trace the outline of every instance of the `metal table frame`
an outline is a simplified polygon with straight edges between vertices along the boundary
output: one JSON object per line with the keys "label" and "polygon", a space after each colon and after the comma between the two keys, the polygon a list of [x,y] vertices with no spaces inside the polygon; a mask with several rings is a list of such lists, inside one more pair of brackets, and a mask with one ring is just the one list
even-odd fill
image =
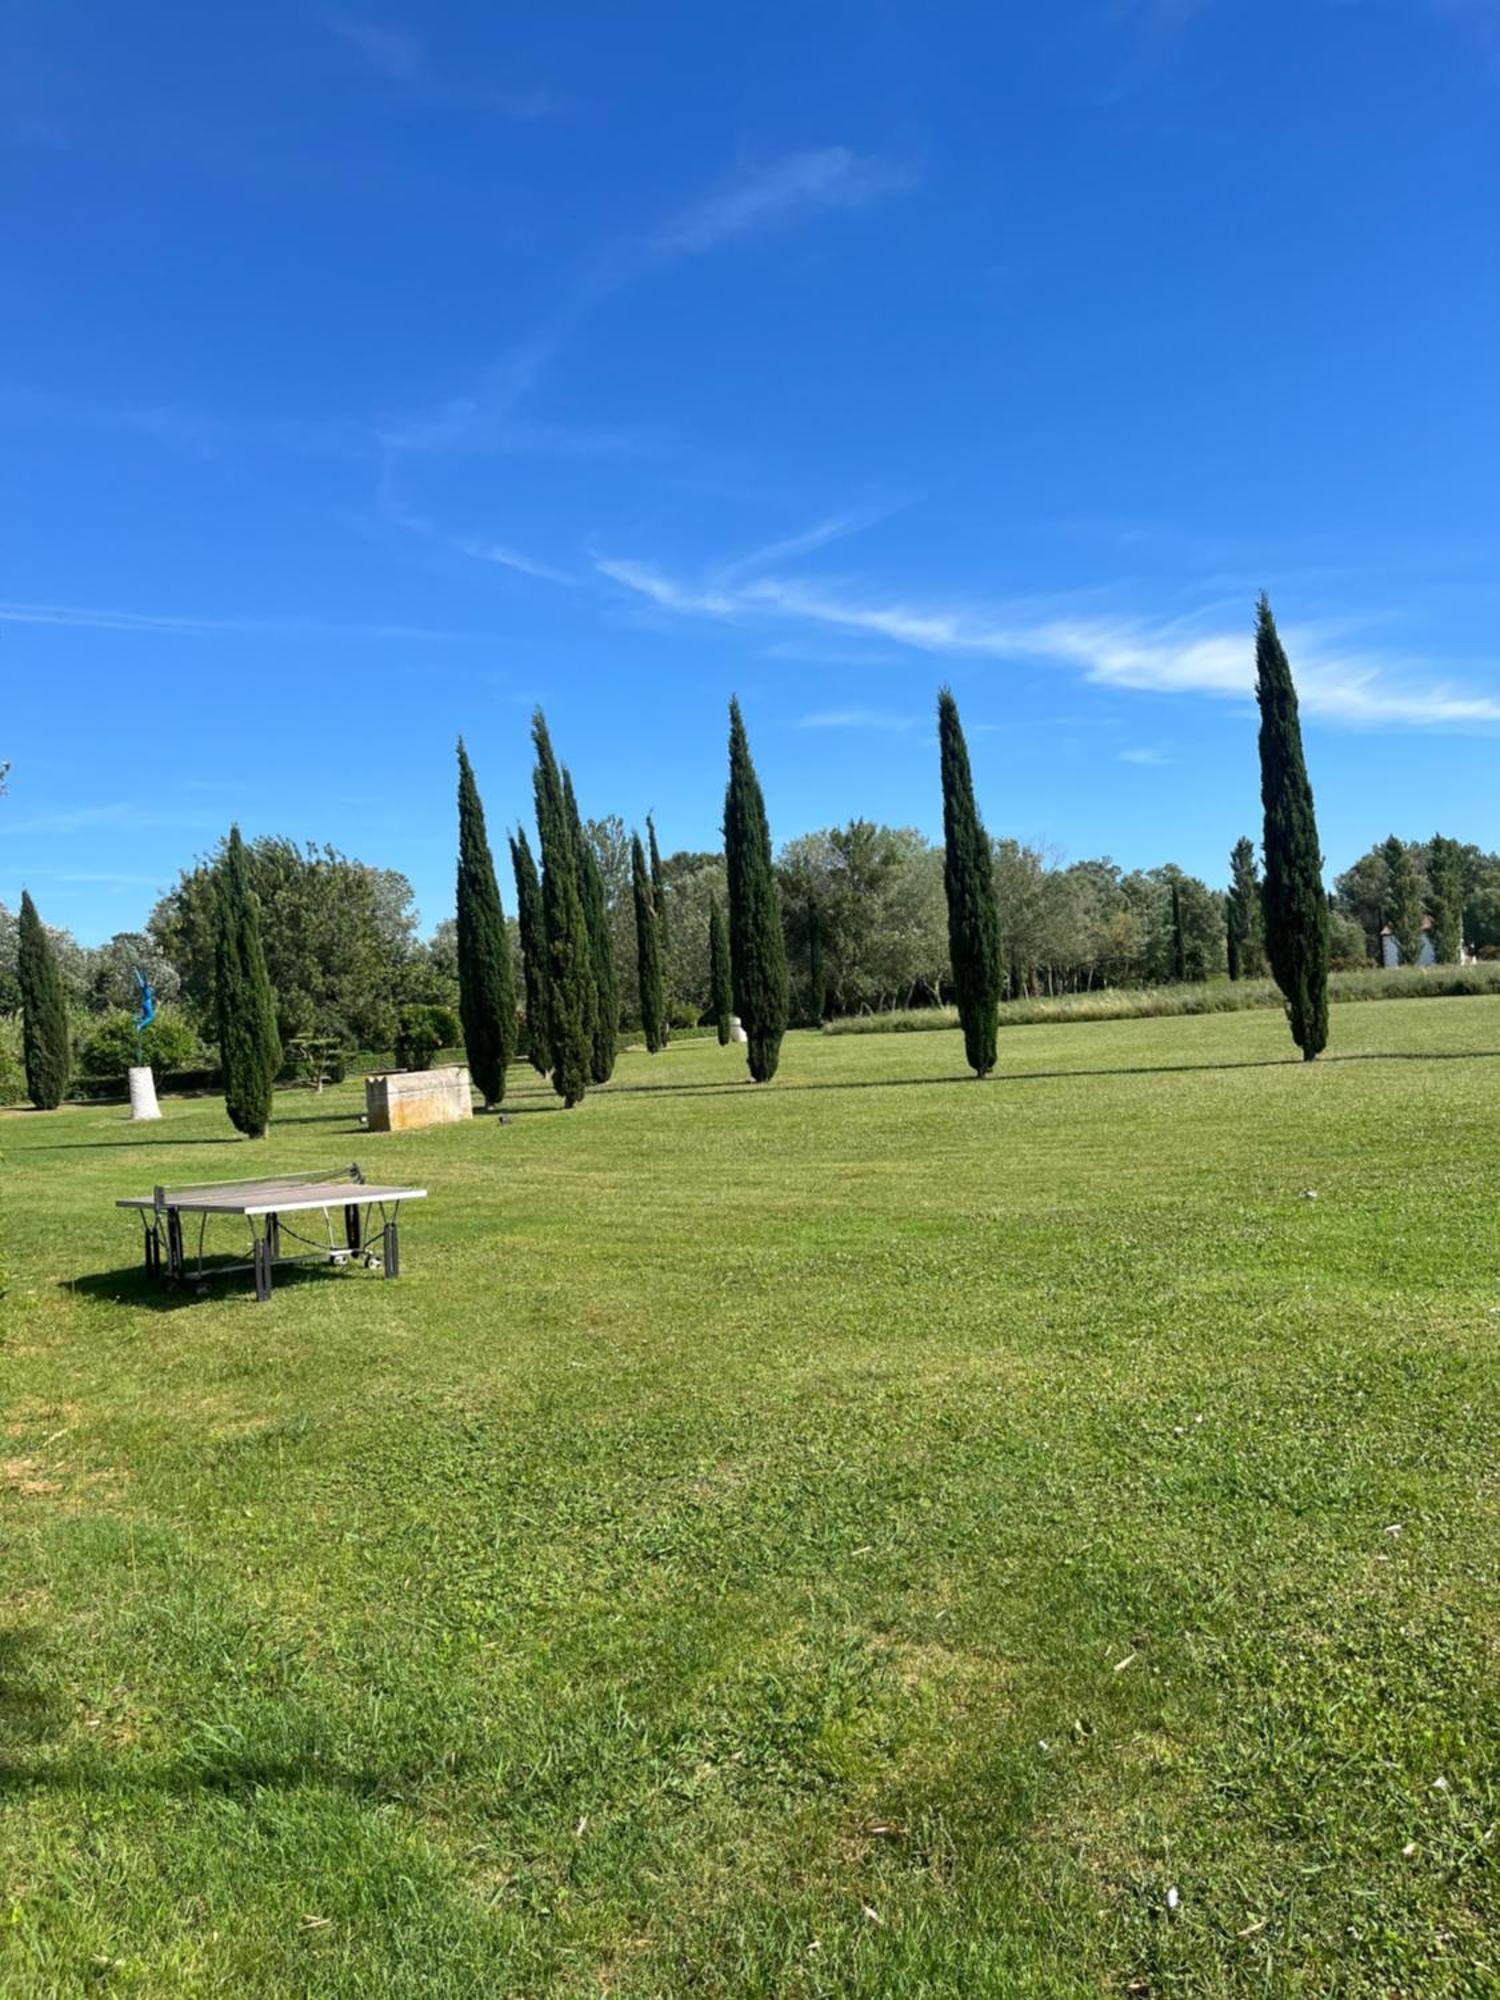
{"label": "metal table frame", "polygon": [[[157,1186],[150,1197],[119,1198],[115,1206],[140,1212],[144,1231],[144,1265],[147,1275],[169,1285],[192,1282],[202,1287],[212,1277],[236,1274],[244,1264],[209,1265],[204,1262],[204,1237],[210,1216],[237,1217],[249,1223],[249,1258],[257,1301],[268,1301],[276,1266],[363,1263],[368,1270],[378,1267],[386,1280],[398,1277],[400,1268],[399,1212],[402,1201],[426,1199],[425,1188],[369,1185],[356,1162],[342,1169],[176,1188]],[[308,1216],[322,1213],[324,1242],[283,1220],[287,1215]],[[198,1217],[196,1250],[190,1260],[185,1246],[183,1217]],[[334,1211],[342,1210],[341,1242],[336,1238]],[[292,1252],[284,1247],[289,1241],[303,1247]]]}

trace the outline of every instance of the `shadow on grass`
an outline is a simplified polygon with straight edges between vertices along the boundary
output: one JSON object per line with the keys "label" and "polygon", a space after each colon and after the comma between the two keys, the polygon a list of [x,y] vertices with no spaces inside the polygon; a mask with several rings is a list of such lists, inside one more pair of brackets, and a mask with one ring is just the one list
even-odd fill
{"label": "shadow on grass", "polygon": [[[242,1298],[255,1305],[252,1268],[249,1259],[208,1258],[202,1276],[192,1273],[178,1283],[167,1283],[147,1276],[139,1264],[57,1281],[59,1289],[100,1303],[135,1307],[158,1312],[172,1312],[201,1304],[211,1296],[229,1300]],[[306,1286],[334,1282],[384,1282],[378,1271],[322,1264],[278,1267],[273,1278],[271,1305],[278,1295]]]}
{"label": "shadow on grass", "polygon": [[[784,1079],[767,1087],[757,1086],[747,1077],[728,1083],[608,1084],[590,1093],[605,1097],[619,1095],[709,1095],[740,1094],[766,1087],[768,1095],[984,1084],[992,1086],[1043,1081],[1227,1073],[1258,1069],[1302,1069],[1309,1066],[1296,1055],[1210,1063],[1185,1063],[1018,1071],[999,1066],[991,1076],[981,1080],[969,1073],[929,1076],[853,1078],[797,1082]],[[1360,1051],[1319,1057],[1319,1066],[1374,1062],[1468,1062],[1500,1059],[1500,1051]]]}
{"label": "shadow on grass", "polygon": [[15,1627],[0,1631],[0,1790],[25,1779],[17,1762],[18,1753],[54,1740],[66,1727],[69,1709],[56,1692],[42,1683],[35,1664],[44,1649],[36,1633]]}

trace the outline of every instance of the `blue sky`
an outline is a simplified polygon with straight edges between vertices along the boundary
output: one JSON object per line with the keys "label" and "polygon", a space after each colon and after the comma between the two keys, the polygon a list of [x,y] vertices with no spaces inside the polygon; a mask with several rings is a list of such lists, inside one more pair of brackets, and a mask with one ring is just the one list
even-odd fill
{"label": "blue sky", "polygon": [[1250,631],[1256,591],[1270,589],[1299,679],[1329,868],[1394,828],[1499,843],[1500,408],[1494,391],[1500,281],[1500,7],[1487,0],[1050,0],[1048,5],[291,6],[68,9],[15,0],[0,31],[0,292],[0,751],[14,766],[0,814],[0,900],[29,885],[46,915],[92,941],[142,921],[156,894],[228,825],[319,839],[411,875],[428,926],[451,909],[454,736],[467,735],[495,834],[529,808],[528,710],[541,700],[586,812],[655,813],[666,847],[716,842],[728,694],[740,693],[778,838],[859,815],[939,828],[932,699],[944,679],[958,693],[992,830],[1137,866],[1174,858],[1217,882],[1233,838],[1258,828]]}

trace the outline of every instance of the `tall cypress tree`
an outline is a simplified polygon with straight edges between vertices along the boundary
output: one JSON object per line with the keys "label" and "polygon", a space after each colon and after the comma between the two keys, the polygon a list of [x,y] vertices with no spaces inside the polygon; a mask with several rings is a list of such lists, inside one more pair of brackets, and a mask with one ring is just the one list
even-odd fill
{"label": "tall cypress tree", "polygon": [[729,929],[734,1003],[748,1039],[748,1068],[754,1082],[770,1081],[775,1075],[788,1016],[789,992],[785,939],[763,796],[754,768],[737,698],[730,701],[729,774],[725,804],[724,831],[729,900]]}
{"label": "tall cypress tree", "polygon": [[548,960],[547,1016],[553,1086],[569,1108],[582,1101],[587,1091],[593,1054],[596,1003],[590,938],[579,891],[576,845],[562,779],[541,709],[534,712],[532,732],[537,756],[534,780],[542,875],[542,900]]}
{"label": "tall cypress tree", "polygon": [[595,1009],[590,1074],[594,1084],[607,1084],[614,1070],[619,1015],[619,994],[607,900],[597,854],[583,827],[569,771],[563,770],[564,798],[575,852],[579,892],[589,937],[595,994]]}
{"label": "tall cypress tree", "polygon": [[664,955],[668,944],[668,915],[663,868],[653,816],[648,812],[646,819],[649,848],[650,882],[655,904],[662,950]]}
{"label": "tall cypress tree", "polygon": [[826,988],[823,955],[822,924],[818,903],[815,898],[809,898],[807,908],[808,964],[809,972],[809,1013],[814,1024],[821,1024],[824,1018],[826,1003]]}
{"label": "tall cypress tree", "polygon": [[1457,841],[1435,834],[1428,848],[1428,874],[1431,893],[1432,936],[1435,956],[1440,964],[1460,963],[1463,947],[1464,880],[1462,851]]}
{"label": "tall cypress tree", "polygon": [[1174,980],[1180,984],[1187,980],[1187,961],[1182,912],[1180,883],[1174,875],[1171,885],[1172,968]]}
{"label": "tall cypress tree", "polygon": [[733,1004],[729,936],[723,907],[716,896],[711,894],[709,904],[709,931],[710,1007],[714,1017],[719,1045],[727,1046],[731,1039]]}
{"label": "tall cypress tree", "polygon": [[1285,1001],[1291,1033],[1306,1062],[1314,1060],[1326,1045],[1328,1034],[1328,909],[1312,792],[1305,765],[1297,699],[1290,667],[1278,635],[1268,599],[1263,594],[1258,605],[1256,651],[1265,870],[1262,894],[1266,949],[1273,975]]}
{"label": "tall cypress tree", "polygon": [[945,848],[945,886],[948,910],[951,973],[969,1065],[981,1079],[992,1071],[997,1055],[998,1005],[1002,976],[998,913],[994,887],[992,849],[975,801],[970,763],[956,703],[950,689],[942,688],[938,700]]}
{"label": "tall cypress tree", "polygon": [[1259,929],[1261,891],[1253,843],[1249,837],[1240,837],[1231,851],[1231,877],[1226,899],[1226,941],[1229,978],[1234,981],[1254,975],[1260,958]]}
{"label": "tall cypress tree", "polygon": [[548,987],[546,934],[540,879],[525,831],[522,827],[509,841],[517,892],[518,922],[522,952],[527,1024],[527,1057],[540,1076],[548,1074],[550,1047],[547,1018],[547,995]]}
{"label": "tall cypress tree", "polygon": [[647,1051],[654,1054],[667,1045],[668,1033],[661,953],[660,919],[646,858],[640,839],[637,834],[632,840],[632,886],[636,926],[641,1014]]}
{"label": "tall cypress tree", "polygon": [[250,1138],[263,1138],[271,1119],[274,1084],[283,1059],[273,998],[260,935],[258,902],[251,887],[244,843],[237,825],[232,827],[223,860],[218,867],[215,978],[220,1058],[227,1113],[233,1126]]}
{"label": "tall cypress tree", "polygon": [[28,892],[23,889],[20,904],[17,971],[22,1005],[23,1056],[28,1098],[38,1110],[57,1109],[66,1091],[70,1069],[70,1036],[66,999],[53,945]]}
{"label": "tall cypress tree", "polygon": [[458,744],[459,783],[458,788],[459,842],[457,873],[457,949],[460,1017],[471,1076],[489,1109],[503,1101],[507,1068],[516,1047],[516,1010],[513,960],[480,797],[462,738]]}
{"label": "tall cypress tree", "polygon": [[1403,965],[1410,966],[1420,964],[1424,937],[1422,892],[1410,850],[1394,832],[1384,843],[1381,850],[1386,872],[1385,919],[1391,930]]}

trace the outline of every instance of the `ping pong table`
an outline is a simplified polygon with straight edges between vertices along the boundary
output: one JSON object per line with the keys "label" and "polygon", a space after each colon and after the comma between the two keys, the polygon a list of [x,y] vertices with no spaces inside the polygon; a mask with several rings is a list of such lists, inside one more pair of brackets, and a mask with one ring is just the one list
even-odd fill
{"label": "ping pong table", "polygon": [[[258,1302],[270,1299],[273,1270],[278,1266],[361,1263],[368,1269],[379,1268],[385,1279],[397,1278],[400,1267],[399,1213],[402,1202],[427,1198],[425,1188],[369,1184],[356,1163],[342,1169],[172,1188],[157,1185],[151,1195],[117,1199],[116,1207],[138,1211],[143,1219],[145,1273],[167,1284],[198,1283],[244,1270],[246,1256],[216,1265],[204,1262],[205,1234],[210,1217],[231,1217],[249,1223],[249,1258]],[[185,1246],[184,1218],[197,1217],[197,1248],[190,1259]],[[323,1218],[322,1238],[306,1232],[319,1212]]]}

